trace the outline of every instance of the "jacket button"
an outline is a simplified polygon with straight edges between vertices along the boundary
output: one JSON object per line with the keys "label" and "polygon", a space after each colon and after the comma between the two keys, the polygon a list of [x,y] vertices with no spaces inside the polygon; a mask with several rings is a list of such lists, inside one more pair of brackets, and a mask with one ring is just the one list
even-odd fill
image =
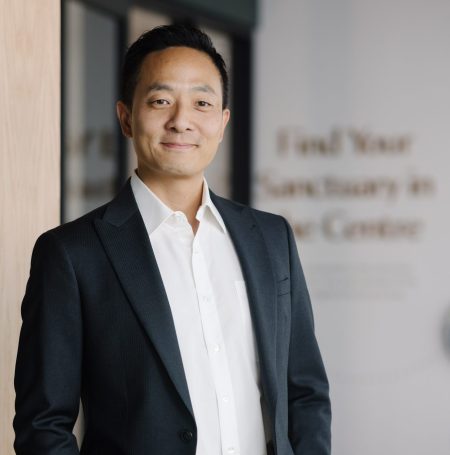
{"label": "jacket button", "polygon": [[188,430],[184,430],[179,433],[179,435],[181,440],[185,442],[190,442],[192,441],[194,436],[192,432]]}

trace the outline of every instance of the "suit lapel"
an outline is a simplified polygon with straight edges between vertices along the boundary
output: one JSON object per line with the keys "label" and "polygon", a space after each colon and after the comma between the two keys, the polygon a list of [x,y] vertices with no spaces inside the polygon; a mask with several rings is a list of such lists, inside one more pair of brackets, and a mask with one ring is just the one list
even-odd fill
{"label": "suit lapel", "polygon": [[121,192],[108,206],[102,219],[95,220],[96,230],[116,272],[119,280],[140,322],[151,340],[180,396],[193,416],[193,413],[173,320],[168,300],[154,254],[144,224],[128,182]]}
{"label": "suit lapel", "polygon": [[[116,272],[119,280],[139,320],[162,360],[175,387],[188,410],[193,413],[173,320],[167,296],[152,248],[129,183],[107,207],[103,217],[94,221],[96,230]],[[211,191],[211,198],[219,211],[229,231],[240,261],[247,287],[251,314],[254,326],[261,369],[261,379],[266,399],[274,417],[276,402],[276,335],[277,321],[275,280],[264,238],[249,209],[232,203],[216,196]]]}
{"label": "suit lapel", "polygon": [[262,383],[267,402],[274,415],[277,397],[276,370],[277,309],[276,304],[277,298],[274,274],[264,238],[250,211],[247,207],[236,205],[211,193],[211,200],[220,212],[234,244],[243,272],[248,292],[249,304],[255,332],[261,368],[261,375]]}

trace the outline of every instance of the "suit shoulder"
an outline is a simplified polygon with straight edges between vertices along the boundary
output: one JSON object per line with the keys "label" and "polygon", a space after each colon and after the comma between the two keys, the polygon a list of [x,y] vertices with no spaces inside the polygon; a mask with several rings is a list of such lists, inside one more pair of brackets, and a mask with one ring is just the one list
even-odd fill
{"label": "suit shoulder", "polygon": [[249,207],[252,213],[259,223],[270,226],[273,226],[278,228],[283,227],[285,230],[286,222],[284,217],[280,215]]}
{"label": "suit shoulder", "polygon": [[38,241],[42,241],[49,238],[52,238],[66,245],[90,236],[93,232],[93,222],[94,220],[102,217],[109,203],[107,203],[97,208],[74,220],[62,224],[46,231],[39,236]]}
{"label": "suit shoulder", "polygon": [[249,210],[259,227],[264,230],[273,231],[280,233],[280,229],[286,232],[286,228],[287,222],[283,216],[258,209],[252,207],[247,205],[243,204],[227,199],[221,197],[215,196],[215,198],[220,200],[221,204],[226,205],[233,208],[237,210]]}

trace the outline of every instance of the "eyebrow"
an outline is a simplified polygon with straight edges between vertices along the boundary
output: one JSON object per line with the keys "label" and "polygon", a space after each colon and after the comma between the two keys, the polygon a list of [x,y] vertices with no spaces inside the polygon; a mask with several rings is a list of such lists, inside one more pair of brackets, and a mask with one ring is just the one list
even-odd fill
{"label": "eyebrow", "polygon": [[214,89],[209,85],[208,84],[204,84],[202,85],[193,87],[191,90],[194,91],[198,91],[202,92],[209,93],[216,95],[216,93]]}
{"label": "eyebrow", "polygon": [[148,93],[155,91],[173,91],[173,89],[170,85],[159,83],[155,83],[148,86],[147,90],[147,94]]}
{"label": "eyebrow", "polygon": [[[167,84],[161,83],[156,82],[156,83],[150,85],[147,89],[147,94],[151,92],[158,91],[166,91],[173,92],[174,88],[171,86]],[[190,91],[195,91],[214,94],[215,95],[217,95],[215,91],[210,85],[206,84],[202,84],[202,85],[195,86],[191,88],[190,87]]]}

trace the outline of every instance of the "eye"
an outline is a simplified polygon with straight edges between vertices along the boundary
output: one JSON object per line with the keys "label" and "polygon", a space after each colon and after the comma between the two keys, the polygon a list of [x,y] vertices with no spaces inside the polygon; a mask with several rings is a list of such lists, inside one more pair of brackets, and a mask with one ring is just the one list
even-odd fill
{"label": "eye", "polygon": [[208,102],[203,100],[198,100],[200,101],[196,101],[198,102],[196,103],[198,107],[204,108],[208,108],[212,107],[212,104]]}
{"label": "eye", "polygon": [[168,105],[170,104],[168,100],[164,99],[155,99],[157,100],[152,100],[149,102],[151,105],[159,107],[159,106],[163,106]]}

